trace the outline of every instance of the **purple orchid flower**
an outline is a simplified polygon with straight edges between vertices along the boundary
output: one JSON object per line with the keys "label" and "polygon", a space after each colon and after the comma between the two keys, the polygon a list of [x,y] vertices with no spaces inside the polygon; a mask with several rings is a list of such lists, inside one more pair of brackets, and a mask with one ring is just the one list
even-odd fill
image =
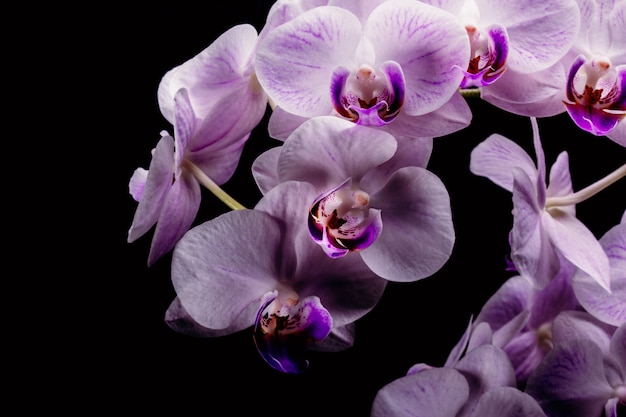
{"label": "purple orchid flower", "polygon": [[309,183],[285,182],[274,188],[261,199],[254,210],[237,210],[229,212],[189,230],[176,246],[172,260],[172,282],[177,295],[166,314],[166,322],[175,330],[190,334],[212,337],[226,335],[251,327],[254,340],[261,356],[275,369],[289,373],[302,372],[307,366],[306,354],[309,348],[324,350],[336,350],[350,346],[352,342],[352,323],[372,309],[380,299],[387,282],[375,275],[359,257],[350,257],[334,260],[327,257],[311,240],[306,229],[307,198],[314,191]]}
{"label": "purple orchid flower", "polygon": [[[606,290],[610,291],[610,270],[608,257],[591,231],[575,217],[575,204],[581,200],[564,198],[574,196],[568,165],[568,156],[565,151],[560,154],[550,171],[550,180],[547,186],[545,160],[540,140],[536,118],[530,118],[533,129],[533,139],[537,162],[536,167],[528,154],[516,143],[498,134],[492,135],[474,149],[471,154],[470,169],[473,174],[484,176],[513,194],[513,227],[509,236],[511,247],[511,258],[519,274],[532,281],[537,288],[544,288],[556,274],[560,268],[559,255],[564,258],[586,273]],[[599,182],[594,186],[595,192],[605,186]],[[625,165],[617,171],[624,171]]]}
{"label": "purple orchid flower", "polygon": [[457,67],[466,65],[469,59],[469,42],[464,30],[450,13],[416,1],[400,0],[359,2],[343,0],[307,10],[288,21],[268,31],[258,50],[256,67],[259,81],[269,96],[275,108],[270,121],[270,134],[277,138],[284,138],[306,119],[317,116],[334,115],[362,125],[381,127],[395,135],[414,137],[441,136],[467,127],[471,118],[471,111],[457,89],[464,74]]}
{"label": "purple orchid flower", "polygon": [[280,183],[292,180],[313,184],[315,192],[309,197],[308,222],[310,235],[330,257],[340,258],[352,252],[358,253],[367,265],[379,276],[392,281],[414,281],[432,275],[449,259],[455,239],[447,190],[439,178],[423,167],[402,166],[405,160],[400,157],[400,163],[392,161],[397,149],[397,142],[391,135],[378,129],[357,125],[333,116],[321,116],[309,120],[296,129],[281,147],[273,148],[268,156],[257,159],[253,166],[253,175],[263,192]]}
{"label": "purple orchid flower", "polygon": [[569,68],[565,92],[567,97],[563,100],[567,111],[577,126],[595,135],[604,135],[622,146],[626,146],[626,125],[620,122],[626,117],[626,26],[623,19],[626,14],[626,5],[623,1],[607,0],[577,0],[581,12],[582,24],[578,37],[564,63]]}
{"label": "purple orchid flower", "polygon": [[552,333],[552,323],[561,312],[581,309],[575,296],[570,282],[575,269],[568,261],[563,261],[559,273],[541,290],[536,289],[530,281],[519,275],[510,278],[492,295],[479,312],[474,323],[474,328],[483,323],[488,323],[495,333],[502,332],[504,328],[509,332],[505,338],[500,337],[493,343],[505,350],[513,365],[519,387],[524,387],[528,377],[541,362],[545,356],[553,348]]}
{"label": "purple orchid flower", "polygon": [[[138,204],[128,235],[128,243],[133,242],[145,234],[156,224],[148,259],[148,266],[152,266],[157,260],[170,251],[192,224],[199,208],[201,197],[199,178],[209,175],[217,183],[224,183],[234,172],[243,146],[249,134],[239,137],[241,133],[222,124],[220,129],[214,127],[218,121],[214,115],[210,115],[199,124],[191,106],[186,89],[180,89],[175,98],[175,137],[171,136],[165,132],[154,150],[152,159],[148,170],[141,168],[136,169],[129,183],[129,191]],[[194,152],[193,146],[206,140],[210,144]]]}
{"label": "purple orchid flower", "polygon": [[409,416],[434,415],[444,417],[460,417],[497,416],[512,417],[545,416],[536,400],[517,389],[513,368],[506,354],[496,346],[489,344],[482,344],[470,350],[461,358],[452,364],[441,367],[419,366],[412,367],[408,374],[389,383],[379,390],[375,397],[372,408],[372,416],[392,415],[397,416]]}
{"label": "purple orchid flower", "polygon": [[[424,2],[438,6],[457,16],[461,24],[465,29],[470,40],[471,54],[469,61],[463,68],[465,75],[460,88],[480,88],[481,97],[489,98],[491,93],[497,97],[502,95],[501,88],[505,91],[507,99],[526,103],[532,94],[537,101],[538,96],[550,93],[553,89],[547,84],[536,84],[532,90],[527,87],[526,76],[547,69],[559,61],[568,51],[573,44],[580,25],[579,11],[575,3],[567,0],[528,0],[515,2],[479,0],[421,0]],[[501,78],[507,81],[495,82]],[[559,111],[564,111],[561,105]]]}
{"label": "purple orchid flower", "polygon": [[[201,198],[200,183],[210,187],[223,184],[231,178],[238,164],[245,143],[254,127],[260,122],[267,106],[267,97],[256,81],[253,70],[253,59],[257,36],[255,29],[249,25],[240,25],[230,29],[197,56],[170,71],[162,78],[158,91],[159,104],[164,117],[174,125],[174,137],[164,132],[153,154],[149,169],[137,168],[129,182],[129,190],[134,199],[139,202],[128,236],[129,243],[144,235],[156,224],[147,264],[151,267],[157,260],[170,251],[192,224],[199,208]],[[239,112],[223,111],[233,103],[237,103]]]}
{"label": "purple orchid flower", "polygon": [[[585,329],[555,345],[554,349],[550,352],[529,379],[525,392],[536,399],[549,416],[554,417],[620,417],[626,408],[626,322],[614,331],[611,337],[598,337],[602,332]],[[565,332],[570,334],[572,323],[568,322]]]}
{"label": "purple orchid flower", "polygon": [[622,221],[604,234],[599,241],[609,258],[610,270],[610,284],[611,292],[609,293],[580,269],[574,276],[572,285],[575,293],[582,306],[592,315],[606,323],[616,326],[626,322],[626,216],[623,216]]}

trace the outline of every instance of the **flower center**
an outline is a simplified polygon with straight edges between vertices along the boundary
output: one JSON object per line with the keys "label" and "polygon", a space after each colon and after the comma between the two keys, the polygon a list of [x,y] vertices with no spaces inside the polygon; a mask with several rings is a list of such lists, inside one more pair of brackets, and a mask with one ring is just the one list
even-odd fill
{"label": "flower center", "polygon": [[322,340],[327,337],[332,328],[332,318],[329,313],[322,305],[319,298],[315,296],[310,296],[300,300],[298,295],[293,290],[280,288],[264,295],[255,323],[253,338],[258,351],[268,364],[280,371],[288,373],[299,373],[308,368],[308,362],[305,357],[310,344]]}
{"label": "flower center", "polygon": [[552,350],[553,346],[551,327],[551,323],[544,323],[538,328],[536,333],[537,337],[537,345],[539,349],[545,352]]}
{"label": "flower center", "polygon": [[467,24],[465,28],[470,41],[471,51],[470,60],[467,68],[464,72],[465,76],[461,83],[460,88],[482,87],[491,84],[501,77],[506,69],[505,65],[508,54],[508,36],[504,27],[497,25],[492,25],[483,33],[473,24]]}
{"label": "flower center", "polygon": [[570,68],[566,90],[567,101],[563,101],[567,111],[578,126],[596,135],[607,135],[626,115],[626,69],[621,66],[613,66],[609,58],[602,55],[597,55],[590,59],[581,54],[575,60]]}
{"label": "flower center", "polygon": [[404,100],[405,82],[401,67],[396,62],[388,61],[377,70],[368,65],[363,64],[354,72],[342,66],[337,67],[333,72],[331,79],[331,97],[334,107],[338,114],[358,124],[370,126],[380,126],[390,123],[399,113]]}
{"label": "flower center", "polygon": [[345,255],[351,251],[357,251],[362,250],[370,246],[380,234],[382,227],[382,220],[380,216],[380,211],[369,207],[369,195],[364,191],[351,186],[352,182],[349,178],[339,186],[324,194],[315,201],[309,212],[308,226],[311,237],[323,248],[327,255],[333,258],[337,258]]}

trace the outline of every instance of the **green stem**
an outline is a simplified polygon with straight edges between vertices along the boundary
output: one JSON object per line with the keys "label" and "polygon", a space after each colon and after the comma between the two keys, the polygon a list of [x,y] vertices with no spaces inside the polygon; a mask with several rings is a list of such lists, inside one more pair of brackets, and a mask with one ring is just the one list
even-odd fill
{"label": "green stem", "polygon": [[476,98],[480,98],[480,89],[478,88],[468,88],[464,89],[459,90],[462,96],[468,98],[472,99]]}
{"label": "green stem", "polygon": [[247,208],[241,204],[234,199],[229,195],[222,189],[197,166],[191,162],[187,160],[184,161],[185,166],[189,169],[202,185],[203,185],[223,202],[229,207],[233,210],[240,210]]}
{"label": "green stem", "polygon": [[574,205],[586,200],[620,179],[626,176],[626,163],[607,176],[579,191],[565,196],[548,198],[545,204],[545,208],[551,208],[549,207]]}

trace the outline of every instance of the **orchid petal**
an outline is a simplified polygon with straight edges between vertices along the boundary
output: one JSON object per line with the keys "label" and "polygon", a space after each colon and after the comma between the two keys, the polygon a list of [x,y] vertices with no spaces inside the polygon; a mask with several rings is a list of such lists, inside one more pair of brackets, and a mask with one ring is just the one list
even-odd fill
{"label": "orchid petal", "polygon": [[547,414],[551,416],[564,417],[586,417],[599,414],[603,408],[605,403],[611,396],[612,388],[608,383],[604,375],[603,354],[599,346],[591,340],[585,339],[576,339],[555,347],[538,366],[534,373],[530,375],[525,391],[536,399]]}
{"label": "orchid petal", "polygon": [[517,336],[521,333],[524,328],[528,325],[528,321],[531,313],[527,310],[524,310],[498,329],[493,331],[492,340],[492,344],[497,347],[503,348]]}
{"label": "orchid petal", "polygon": [[396,136],[398,148],[394,155],[391,159],[376,167],[369,170],[363,177],[360,182],[363,188],[367,190],[377,190],[383,187],[391,175],[401,168],[411,166],[426,168],[432,152],[433,146],[433,139],[424,137],[400,137]]}
{"label": "orchid petal", "polygon": [[463,355],[466,350],[472,332],[473,324],[473,317],[470,318],[469,322],[462,336],[458,341],[455,346],[451,349],[445,362],[443,367],[453,367],[459,360]]}
{"label": "orchid petal", "polygon": [[626,122],[622,122],[617,125],[614,129],[609,132],[607,132],[606,137],[607,137],[616,143],[626,148]]}
{"label": "orchid petal", "polygon": [[626,321],[626,223],[621,223],[610,229],[599,241],[605,252],[608,256],[610,268],[610,283],[611,293],[609,293],[586,273],[580,269],[574,276],[573,285],[575,293],[584,309],[604,322],[617,326]]}
{"label": "orchid petal", "polygon": [[356,182],[370,169],[390,159],[396,151],[397,145],[395,140],[389,133],[376,129],[356,125],[345,120],[330,116],[321,116],[309,120],[300,126],[283,144],[278,166],[278,176],[280,181],[290,180],[307,181],[314,185],[321,190],[325,190],[351,176]]}
{"label": "orchid petal", "polygon": [[259,82],[272,100],[286,111],[301,116],[309,117],[328,114],[332,108],[329,98],[329,90],[330,74],[337,65],[354,66],[351,60],[361,37],[361,26],[358,18],[346,10],[328,6],[322,6],[305,12],[271,31],[258,49],[256,57],[256,71]]}
{"label": "orchid petal", "polygon": [[582,339],[587,339],[592,340],[602,349],[603,353],[608,354],[612,333],[614,328],[601,322],[585,311],[563,311],[554,319],[552,327],[552,339],[555,346],[563,344],[571,340]]}
{"label": "orchid petal", "polygon": [[514,176],[511,168],[515,167],[523,170],[528,178],[535,181],[537,177],[537,171],[535,163],[526,152],[526,151],[513,141],[505,137],[498,134],[492,134],[472,150],[470,158],[470,171],[475,175],[486,177],[497,185],[509,191],[513,191]]}
{"label": "orchid petal", "polygon": [[535,116],[530,118],[533,135],[533,145],[536,157],[537,165],[537,197],[539,206],[545,206],[546,190],[546,181],[547,173],[545,160],[545,156],[541,142],[541,139],[539,133],[537,118]]}
{"label": "orchid petal", "polygon": [[164,117],[174,125],[174,96],[181,87],[188,90],[191,105],[196,115],[200,117],[215,110],[215,104],[223,97],[229,94],[233,83],[250,76],[251,63],[257,43],[257,31],[251,24],[241,24],[231,28],[218,37],[215,41],[201,52],[186,62],[168,71],[161,80],[158,89],[158,98],[159,106]]}
{"label": "orchid petal", "polygon": [[191,174],[183,174],[174,182],[169,190],[160,213],[153,237],[148,258],[148,266],[152,266],[156,261],[172,249],[180,239],[190,228],[197,214],[200,205],[201,197],[201,192],[199,183]]}
{"label": "orchid petal", "polygon": [[[268,131],[271,138],[282,141],[286,140],[289,135],[298,127],[307,120],[310,118],[308,117],[298,116],[284,111],[280,106],[276,106],[270,116],[268,124]],[[327,114],[331,116],[331,111]]]}
{"label": "orchid petal", "polygon": [[[569,156],[565,150],[558,155],[556,160],[550,170],[549,184],[546,190],[546,198],[567,196],[573,193],[573,189],[569,166]],[[560,206],[559,209],[564,211],[573,216],[576,214],[575,205],[569,205],[567,206]]]}
{"label": "orchid petal", "polygon": [[557,209],[553,209],[542,216],[542,222],[551,242],[559,252],[569,261],[588,274],[601,286],[605,289],[610,292],[610,269],[608,257],[600,244],[591,231],[581,222],[576,217]]}
{"label": "orchid petal", "polygon": [[519,385],[524,385],[530,375],[541,362],[550,349],[550,340],[535,330],[522,331],[506,344],[503,348],[510,360],[515,370],[515,377]]}
{"label": "orchid petal", "polygon": [[293,19],[304,12],[312,8],[320,6],[324,6],[328,4],[328,0],[277,0],[272,5],[267,15],[265,24],[259,34],[259,43],[264,39],[267,34],[280,25]]}
{"label": "orchid petal", "polygon": [[361,252],[362,258],[375,273],[389,280],[405,282],[418,280],[429,276],[441,268],[449,258],[455,241],[455,235],[451,217],[450,204],[448,192],[439,178],[425,169],[416,167],[406,167],[400,169],[393,175],[382,189],[370,195],[372,206],[381,209],[384,219],[393,219],[393,221],[384,221],[384,229],[379,238],[367,249]]}
{"label": "orchid petal", "polygon": [[197,166],[202,171],[214,182],[218,185],[222,185],[230,179],[234,173],[238,165],[244,147],[251,134],[249,132],[242,137],[235,140],[217,143],[213,146],[187,155],[189,160]]}
{"label": "orchid petal", "polygon": [[501,286],[484,304],[476,318],[476,322],[488,322],[494,330],[497,330],[523,311],[528,309],[528,307],[533,289],[529,281],[520,276],[514,276],[507,280]]}
{"label": "orchid petal", "polygon": [[282,148],[278,146],[267,150],[256,157],[252,164],[251,170],[255,182],[262,194],[265,194],[279,183],[278,178],[278,162],[280,153]]}
{"label": "orchid petal", "polygon": [[166,311],[164,320],[171,329],[179,333],[190,336],[199,337],[219,337],[235,333],[251,326],[248,316],[242,315],[237,319],[235,319],[230,327],[218,330],[207,328],[197,323],[184,308],[178,297],[175,297]]}
{"label": "orchid petal", "polygon": [[136,168],[129,182],[129,192],[135,201],[139,202],[141,200],[146,184],[149,171],[140,167]]}
{"label": "orchid petal", "polygon": [[488,345],[493,345],[493,332],[491,327],[488,323],[484,322],[480,322],[475,325],[472,331],[472,333],[467,345],[466,355],[470,352],[477,348],[481,346]]}
{"label": "orchid petal", "polygon": [[402,111],[410,115],[422,115],[435,110],[449,100],[458,87],[463,75],[455,66],[465,67],[469,59],[470,48],[467,35],[463,27],[453,15],[440,9],[423,3],[412,1],[386,1],[373,10],[366,23],[364,31],[365,36],[372,44],[377,54],[376,59],[379,63],[391,60],[401,65],[406,79],[406,95]]}
{"label": "orchid petal", "polygon": [[163,136],[158,143],[154,151],[141,197],[134,216],[133,221],[128,233],[128,242],[131,243],[147,232],[157,221],[168,192],[172,186],[174,171],[174,139],[170,136]]}
{"label": "orchid petal", "polygon": [[505,386],[515,387],[516,383],[514,370],[507,355],[503,350],[491,345],[482,345],[470,351],[456,364],[455,369],[462,373],[467,379],[470,387],[470,393],[469,397],[458,416],[467,416],[474,408],[477,402],[484,393],[492,389]]}
{"label": "orchid petal", "polygon": [[547,69],[529,74],[518,73],[514,69],[508,68],[498,82],[481,88],[481,99],[495,106],[508,112],[524,116],[549,117],[565,112],[565,108],[563,102],[565,95],[563,87],[566,83],[565,72],[562,63],[558,62]]}
{"label": "orchid petal", "polygon": [[531,327],[538,330],[543,324],[551,322],[560,312],[568,310],[574,310],[579,308],[579,304],[572,287],[571,280],[573,274],[576,267],[568,261],[562,261],[558,272],[547,285],[544,289],[533,291],[530,323]]}
{"label": "orchid petal", "polygon": [[494,7],[493,1],[487,0],[476,0],[483,24],[497,23],[505,27],[509,36],[509,55],[506,63],[510,68],[523,73],[530,73],[544,69],[556,63],[570,48],[573,44],[580,27],[580,18],[577,3],[564,0],[550,0],[539,2],[531,0],[518,1],[512,4],[506,3],[506,6]]}
{"label": "orchid petal", "polygon": [[372,417],[393,416],[402,416],[413,417],[419,415],[446,417],[455,417],[469,396],[469,388],[466,379],[457,370],[446,368],[433,368],[402,377],[392,381],[378,391],[373,402],[371,414]]}
{"label": "orchid petal", "polygon": [[401,111],[392,123],[386,124],[385,129],[397,137],[404,136],[412,138],[421,137],[441,137],[461,130],[470,125],[472,117],[472,112],[466,100],[459,94],[454,94],[450,99],[439,108],[433,111],[423,115],[410,115],[405,112]]}
{"label": "orchid petal", "polygon": [[174,119],[175,161],[175,166],[179,169],[184,159],[189,143],[194,133],[196,126],[196,118],[190,102],[188,93],[186,89],[182,88],[176,93],[174,100],[175,104],[174,109]]}
{"label": "orchid petal", "polygon": [[[611,353],[618,361],[621,366],[622,370],[626,370],[626,323],[622,323],[615,331],[611,339],[609,349]],[[626,375],[622,374],[623,382],[626,382]]]}
{"label": "orchid petal", "polygon": [[328,3],[329,6],[334,6],[342,8],[348,10],[358,17],[361,22],[364,23],[375,8],[386,0],[369,0],[365,1],[361,0],[329,0]]}
{"label": "orchid petal", "polygon": [[526,174],[521,169],[514,169],[513,200],[514,210],[513,227],[511,233],[511,256],[515,266],[522,276],[530,280],[537,289],[542,289],[549,283],[559,270],[559,261],[556,253],[543,226],[543,217],[550,217],[548,213],[541,214],[537,201],[536,186]]}
{"label": "orchid petal", "polygon": [[529,395],[513,387],[498,387],[482,395],[471,414],[472,417],[547,417],[541,408],[535,399]]}
{"label": "orchid petal", "polygon": [[202,326],[217,330],[232,327],[235,322],[252,326],[262,295],[273,290],[276,285],[275,270],[276,253],[281,250],[281,237],[280,224],[266,213],[250,210],[234,210],[199,225],[188,231],[175,248],[172,259],[172,283],[183,307],[196,322]]}
{"label": "orchid petal", "polygon": [[309,350],[324,352],[336,352],[346,350],[354,345],[355,331],[355,322],[352,322],[338,328],[336,324],[327,337],[317,343],[311,345]]}

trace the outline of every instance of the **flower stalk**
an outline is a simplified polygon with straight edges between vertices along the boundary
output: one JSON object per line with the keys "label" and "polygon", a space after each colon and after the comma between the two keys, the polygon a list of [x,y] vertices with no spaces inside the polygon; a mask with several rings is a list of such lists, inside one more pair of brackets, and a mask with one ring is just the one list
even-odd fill
{"label": "flower stalk", "polygon": [[626,164],[624,164],[605,177],[586,187],[576,192],[566,196],[552,197],[546,200],[545,209],[558,206],[565,206],[578,204],[586,200],[609,186],[625,176],[626,176]]}
{"label": "flower stalk", "polygon": [[185,166],[189,169],[202,185],[203,185],[230,208],[233,210],[242,210],[247,208],[237,201],[227,193],[209,177],[195,164],[187,160],[184,161]]}

